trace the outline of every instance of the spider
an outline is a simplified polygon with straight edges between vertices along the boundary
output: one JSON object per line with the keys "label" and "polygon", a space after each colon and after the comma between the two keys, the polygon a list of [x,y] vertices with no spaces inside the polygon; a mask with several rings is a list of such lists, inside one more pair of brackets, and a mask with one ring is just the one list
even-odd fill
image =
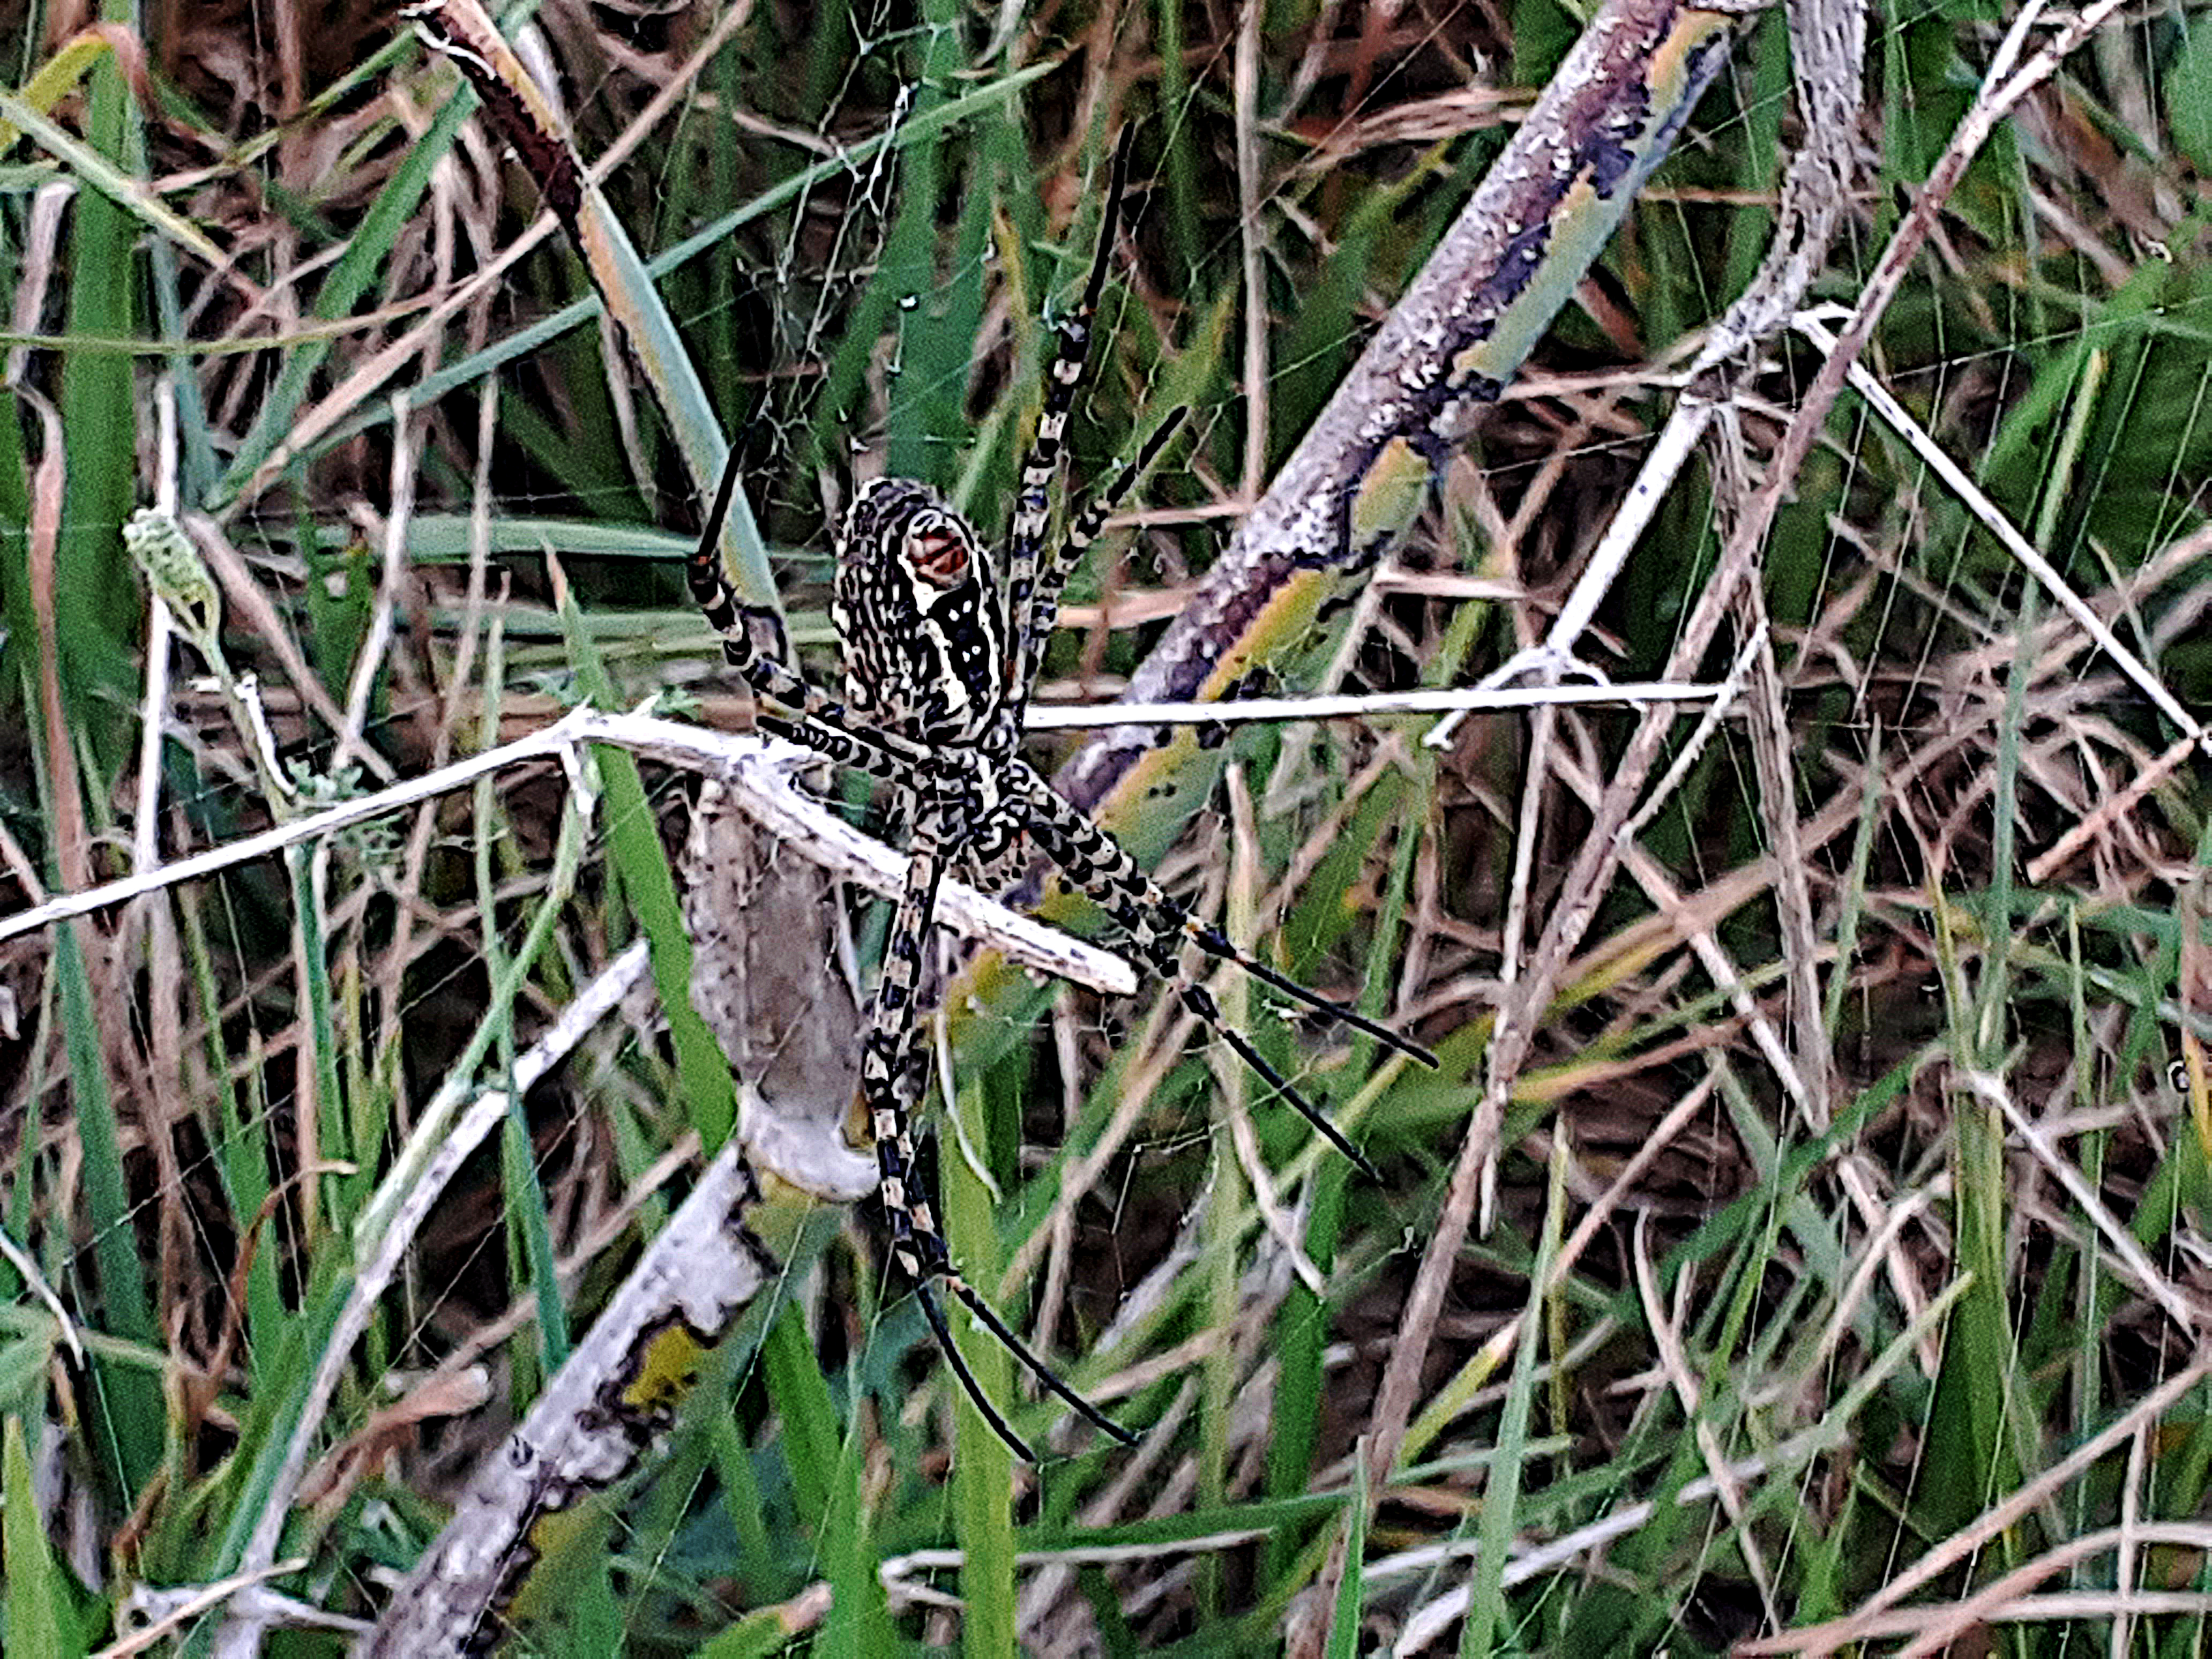
{"label": "spider", "polygon": [[960,1276],[918,1182],[909,1124],[915,1096],[916,985],[939,884],[948,862],[985,869],[1006,858],[1024,834],[1116,924],[1144,964],[1175,988],[1185,1007],[1362,1170],[1374,1172],[1364,1155],[1225,1019],[1208,990],[1182,975],[1177,958],[1185,942],[1432,1066],[1436,1058],[1418,1044],[1258,963],[1161,889],[1115,840],[1055,793],[1019,751],[1024,707],[1069,570],[1180,422],[1180,410],[1088,501],[1073,508],[1061,544],[1046,558],[1053,489],[1121,216],[1132,135],[1126,128],[1115,149],[1098,245],[1078,306],[1056,323],[1057,339],[1033,444],[1024,459],[1005,544],[1003,592],[976,530],[936,491],[916,481],[880,477],[860,487],[838,531],[831,617],[843,652],[846,698],[841,704],[810,685],[787,663],[775,614],[742,603],[727,580],[716,547],[741,468],[734,450],[687,571],[692,598],[723,639],[726,659],[763,702],[790,712],[763,714],[763,725],[890,786],[908,836],[907,867],[864,1035],[860,1088],[877,1154],[894,1256],[914,1286],[941,1351],[985,1422],[1024,1462],[1036,1456],[988,1397],[953,1343],[934,1286],[940,1283],[1052,1392],[1114,1438],[1133,1445],[1135,1437],[1060,1378]]}

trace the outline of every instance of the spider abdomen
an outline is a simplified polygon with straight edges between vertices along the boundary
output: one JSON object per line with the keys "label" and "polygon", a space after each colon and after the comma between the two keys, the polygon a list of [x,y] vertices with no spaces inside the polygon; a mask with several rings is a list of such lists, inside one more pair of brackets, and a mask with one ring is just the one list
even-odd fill
{"label": "spider abdomen", "polygon": [[841,528],[832,616],[844,653],[848,701],[878,722],[918,741],[936,744],[973,743],[992,727],[1006,702],[1005,611],[980,540],[964,518],[930,487],[908,479],[880,478],[862,487]]}

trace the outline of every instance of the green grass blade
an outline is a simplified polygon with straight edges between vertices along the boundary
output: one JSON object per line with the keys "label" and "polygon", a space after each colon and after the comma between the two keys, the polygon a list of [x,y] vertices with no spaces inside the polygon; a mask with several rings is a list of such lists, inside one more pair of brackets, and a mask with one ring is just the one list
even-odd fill
{"label": "green grass blade", "polygon": [[[1479,1548],[1470,1580],[1470,1602],[1459,1649],[1463,1659],[1480,1659],[1504,1645],[1509,1651],[1519,1645],[1504,1595],[1504,1570],[1513,1540],[1521,1526],[1520,1504],[1536,1388],[1539,1321],[1531,1321],[1516,1348],[1484,1494],[1478,1531]],[[1532,1303],[1544,1292],[1563,1235],[1568,1157],[1564,1139],[1554,1139],[1550,1202],[1538,1250],[1528,1279]]]}
{"label": "green grass blade", "polygon": [[[70,1066],[74,1123],[83,1148],[83,1182],[100,1280],[100,1300],[107,1332],[127,1340],[158,1346],[161,1339],[148,1302],[123,1164],[120,1132],[108,1083],[91,988],[80,945],[82,922],[58,928],[54,936],[54,969],[61,986],[61,1013]],[[103,1432],[95,1443],[124,1493],[135,1494],[160,1466],[167,1414],[160,1389],[142,1372],[96,1363]]]}
{"label": "green grass blade", "polygon": [[822,1562],[831,1589],[831,1607],[824,1620],[814,1650],[827,1659],[876,1659],[896,1651],[878,1565],[864,1474],[867,1465],[868,1437],[857,1424],[843,1440],[823,1528]]}
{"label": "green grass blade", "polygon": [[[648,941],[653,975],[675,1048],[678,1074],[690,1118],[709,1157],[725,1143],[736,1121],[736,1096],[727,1060],[690,1001],[692,951],[667,854],[659,837],[657,818],[635,759],[624,751],[602,746],[594,750],[605,801],[605,819],[608,858],[623,897]],[[563,584],[558,605],[572,662],[586,694],[605,707],[619,706],[615,688]]]}
{"label": "green grass blade", "polygon": [[[134,583],[120,547],[119,527],[134,504],[137,488],[137,406],[131,359],[105,351],[70,351],[62,359],[59,408],[69,450],[64,520],[56,553],[55,624],[64,695],[127,684],[125,641],[138,612]],[[110,196],[93,188],[78,192],[68,256],[68,330],[74,335],[124,337],[135,332],[134,264],[131,217]],[[94,71],[81,162],[116,175],[132,145],[130,100],[120,72],[111,60]],[[112,718],[101,718],[93,726],[97,748],[123,737]],[[102,11],[111,21],[127,21],[132,9],[126,0],[108,0]],[[3,111],[13,118],[39,123],[44,119],[19,103]]]}
{"label": "green grass blade", "polygon": [[1364,1597],[1364,1563],[1369,1504],[1366,1443],[1364,1437],[1355,1444],[1351,1463],[1352,1482],[1349,1506],[1343,1518],[1346,1538],[1346,1565],[1340,1583],[1325,1650],[1325,1659],[1358,1659]]}
{"label": "green grass blade", "polygon": [[815,1354],[800,1309],[787,1302],[778,1312],[764,1341],[762,1357],[770,1396],[776,1405],[783,1437],[785,1460],[801,1516],[811,1528],[823,1525],[832,1502],[846,1430]]}
{"label": "green grass blade", "polygon": [[[974,1659],[1017,1652],[1012,1456],[948,1373],[941,1383],[952,1395],[956,1425],[952,1491],[953,1525],[963,1554],[959,1586],[966,1611],[963,1626],[963,1650]],[[1000,1277],[1000,1249],[990,1189],[970,1164],[964,1149],[978,1138],[951,1130],[940,1138],[939,1174],[947,1245],[973,1285],[994,1285]],[[988,1395],[1006,1411],[1014,1404],[1012,1363],[1006,1350],[988,1334],[979,1331],[955,1299],[947,1297],[947,1316],[971,1370]],[[984,1094],[979,1083],[962,1087],[955,1109],[970,1126],[980,1121]]]}
{"label": "green grass blade", "polygon": [[[222,1044],[222,1000],[198,896],[187,889],[179,894],[180,933],[206,1036],[209,1071],[216,1088],[214,1139],[221,1152],[219,1168],[234,1225],[243,1231],[262,1218],[270,1190],[270,1169],[282,1167],[281,1151],[273,1144],[271,1120],[266,1115],[250,1115],[230,1078]],[[278,1252],[264,1219],[246,1279],[244,1361],[260,1383],[271,1382],[266,1369],[276,1352],[286,1316],[276,1273]]]}
{"label": "green grass blade", "polygon": [[0,1518],[0,1573],[5,1578],[6,1649],[11,1659],[79,1659],[88,1651],[70,1601],[62,1568],[46,1541],[37,1506],[22,1419],[10,1413],[4,1422],[4,1452],[0,1452],[0,1484],[4,1484],[4,1513]]}
{"label": "green grass blade", "polygon": [[[455,136],[476,107],[474,95],[465,88],[436,113],[428,131],[408,145],[401,162],[380,191],[349,239],[343,253],[318,289],[313,315],[319,320],[336,323],[350,316],[380,273],[398,238],[418,210],[436,166],[448,155]],[[288,349],[283,369],[206,505],[214,513],[226,509],[288,434],[334,343],[329,337],[309,337]]]}

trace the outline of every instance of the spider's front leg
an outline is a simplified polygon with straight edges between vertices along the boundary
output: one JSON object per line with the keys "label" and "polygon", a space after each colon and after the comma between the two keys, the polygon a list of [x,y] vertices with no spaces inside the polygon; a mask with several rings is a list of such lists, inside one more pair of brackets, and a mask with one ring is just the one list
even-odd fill
{"label": "spider's front leg", "polygon": [[1132,459],[1124,462],[1073,511],[1059,549],[1037,573],[1024,638],[1023,678],[1016,684],[1016,717],[1026,708],[1029,692],[1040,667],[1047,640],[1055,624],[1061,592],[1080,559],[1104,529],[1107,521],[1151,467],[1188,415],[1187,406],[1172,410]]}
{"label": "spider's front leg", "polygon": [[955,814],[972,806],[962,791],[933,783],[917,802],[907,873],[887,942],[862,1050],[861,1089],[878,1163],[880,1193],[891,1230],[893,1255],[910,1280],[948,1363],[986,1424],[1023,1460],[1035,1462],[1035,1454],[993,1403],[956,1346],[933,1287],[939,1281],[1048,1389],[1122,1444],[1136,1444],[1136,1437],[1076,1392],[1037,1356],[959,1274],[920,1184],[912,1138],[912,1109],[919,1093],[915,1048],[916,1005],[922,957]]}
{"label": "spider's front leg", "polygon": [[1073,312],[1060,319],[1036,431],[1024,461],[1007,532],[1004,563],[1006,573],[1007,648],[1002,673],[1018,714],[1035,672],[1050,619],[1038,622],[1035,599],[1041,582],[1056,590],[1066,573],[1042,568],[1050,515],[1049,493],[1060,464],[1063,439],[1087,361],[1091,334],[1119,231],[1135,128],[1125,126],[1115,145],[1097,250],[1081,297]]}
{"label": "spider's front leg", "polygon": [[789,720],[770,717],[763,723],[781,735],[814,749],[833,762],[895,781],[908,776],[929,757],[924,748],[896,733],[872,730],[854,719],[846,706],[819,691],[791,666],[781,620],[771,608],[745,603],[729,583],[719,551],[720,529],[731,507],[741,470],[740,451],[732,449],[700,539],[686,562],[686,577],[691,597],[708,623],[721,636],[725,658],[758,699],[781,704],[799,717]]}

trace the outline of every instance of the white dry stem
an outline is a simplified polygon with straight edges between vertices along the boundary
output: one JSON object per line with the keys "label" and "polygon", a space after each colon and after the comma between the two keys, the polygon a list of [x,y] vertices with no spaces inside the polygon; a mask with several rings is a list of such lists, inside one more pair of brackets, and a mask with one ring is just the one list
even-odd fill
{"label": "white dry stem", "polygon": [[0,1261],[15,1268],[33,1296],[46,1306],[55,1321],[59,1335],[80,1368],[87,1364],[87,1356],[78,1325],[50,1283],[37,1260],[3,1230],[0,1228]]}
{"label": "white dry stem", "polygon": [[1267,721],[1368,719],[1385,716],[1521,712],[1553,706],[1639,707],[1662,702],[1710,703],[1724,696],[1724,688],[1689,680],[1620,684],[1536,684],[1502,687],[1492,685],[1385,693],[1242,698],[1221,702],[1176,702],[1030,708],[1025,721],[1027,730],[1038,731],[1175,725],[1237,725]]}
{"label": "white dry stem", "polygon": [[[819,760],[811,751],[776,738],[720,733],[641,713],[606,713],[586,708],[511,743],[245,838],[106,884],[64,895],[0,918],[0,941],[105,909],[149,892],[230,869],[446,794],[514,766],[574,755],[585,744],[602,743],[721,778],[750,817],[835,875],[886,897],[896,897],[904,875],[903,855],[850,826],[797,787],[797,775]],[[939,899],[938,923],[994,946],[1014,962],[1114,996],[1135,994],[1135,975],[1121,958],[1008,908],[949,878]]]}
{"label": "white dry stem", "polygon": [[392,396],[393,437],[390,509],[384,526],[381,572],[368,631],[358,656],[345,708],[345,720],[330,769],[334,776],[368,747],[363,737],[374,691],[386,672],[402,580],[407,572],[406,537],[412,519],[416,465],[424,429],[410,421],[410,395],[404,388]]}
{"label": "white dry stem", "polygon": [[[2090,605],[2068,586],[2063,576],[1974,481],[1862,363],[1852,360],[1847,370],[1848,383],[1928,467],[1955,493],[1960,501],[2149,700],[2191,740],[2203,743],[2209,734],[2141,658],[2125,645]],[[1834,354],[1839,342],[1812,313],[1796,318],[1794,328],[1823,352]]]}
{"label": "white dry stem", "polygon": [[[1686,396],[1679,400],[1542,642],[1514,656],[1483,679],[1478,689],[1498,695],[1523,680],[1534,680],[1534,689],[1568,690],[1552,684],[1569,675],[1593,676],[1596,672],[1574,656],[1575,648],[1656,512],[1659,504],[1711,422],[1717,406],[1706,398]],[[1432,747],[1445,747],[1463,715],[1455,714],[1442,721],[1424,740]],[[1592,692],[1587,701],[1601,701],[1601,686],[1575,688]]]}
{"label": "white dry stem", "polygon": [[2115,1215],[2077,1164],[2065,1155],[2044,1124],[2027,1115],[2000,1075],[1977,1068],[1964,1070],[1960,1079],[1969,1093],[1984,1103],[1995,1106],[2039,1165],[2045,1169],[2087,1216],[2108,1249],[2135,1279],[2139,1289],[2172,1318],[2186,1337],[2201,1338],[2206,1321],[2206,1309],[2191,1302],[2170,1276],[2156,1266],[2123,1219]]}

